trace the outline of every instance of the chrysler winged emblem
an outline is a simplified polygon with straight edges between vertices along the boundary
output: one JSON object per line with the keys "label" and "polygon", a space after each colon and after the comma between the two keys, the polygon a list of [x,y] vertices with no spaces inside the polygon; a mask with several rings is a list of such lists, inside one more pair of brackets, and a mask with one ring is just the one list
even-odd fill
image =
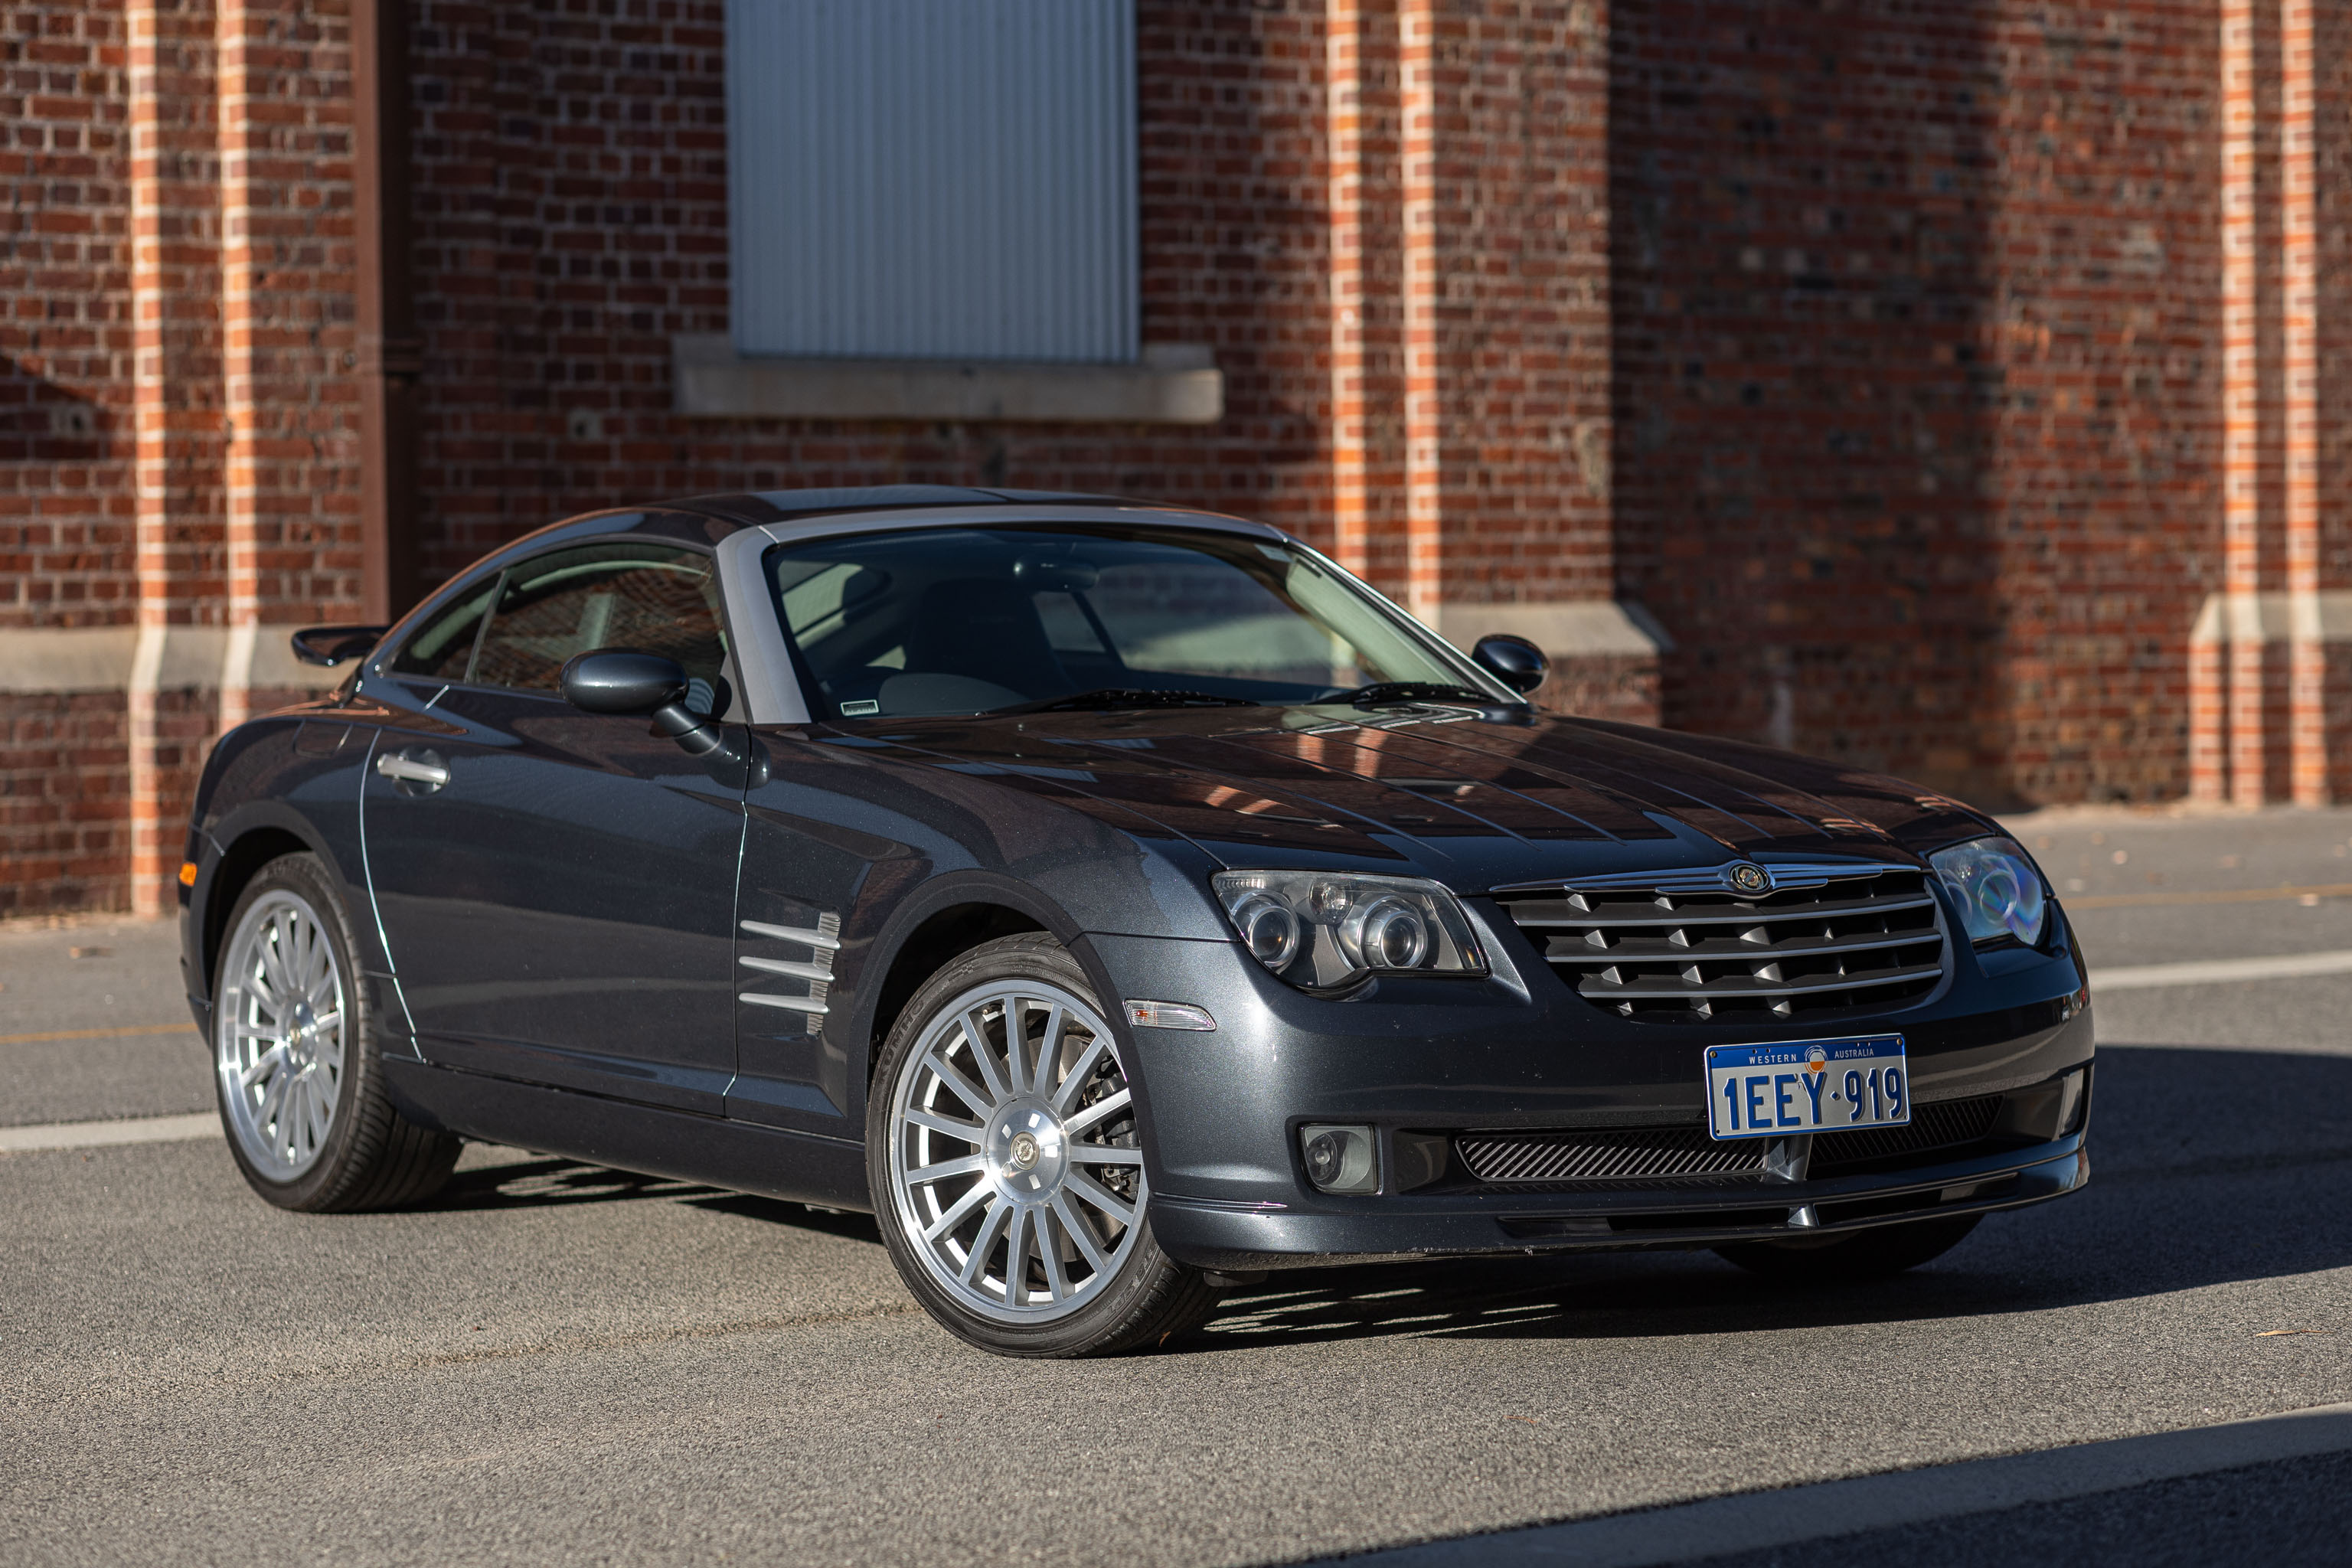
{"label": "chrysler winged emblem", "polygon": [[1723,877],[1727,886],[1734,891],[1748,894],[1758,894],[1768,890],[1771,885],[1769,875],[1760,867],[1753,863],[1740,862],[1725,868]]}

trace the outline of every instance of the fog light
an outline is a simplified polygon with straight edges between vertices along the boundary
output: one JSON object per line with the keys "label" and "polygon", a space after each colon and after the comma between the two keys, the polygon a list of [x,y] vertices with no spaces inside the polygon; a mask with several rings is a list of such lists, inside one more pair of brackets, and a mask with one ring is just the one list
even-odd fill
{"label": "fog light", "polygon": [[2090,1069],[2086,1067],[2069,1074],[2062,1080],[2056,1119],[2057,1137],[2069,1136],[2078,1131],[2084,1105],[2084,1092]]}
{"label": "fog light", "polygon": [[1340,1193],[1371,1193],[1379,1191],[1380,1180],[1375,1141],[1370,1128],[1360,1126],[1309,1125],[1300,1129],[1301,1152],[1309,1179],[1319,1191]]}

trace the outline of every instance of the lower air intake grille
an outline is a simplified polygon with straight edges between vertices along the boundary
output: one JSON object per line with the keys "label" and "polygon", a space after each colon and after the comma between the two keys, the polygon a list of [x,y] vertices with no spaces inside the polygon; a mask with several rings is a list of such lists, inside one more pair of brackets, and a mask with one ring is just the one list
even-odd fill
{"label": "lower air intake grille", "polygon": [[[1629,1019],[1667,1023],[1757,1023],[1815,1014],[1890,1010],[1923,999],[1942,978],[1947,949],[1935,898],[1921,869],[1855,862],[1763,868],[1738,863],[1727,868],[1619,876],[1553,889],[1506,891],[1496,897],[1559,975],[1588,1001]],[[1748,873],[1755,890],[1734,890],[1733,873]]]}
{"label": "lower air intake grille", "polygon": [[1816,1134],[1808,1172],[1816,1177],[1833,1174],[1845,1168],[1906,1159],[1921,1153],[1979,1142],[1989,1135],[2001,1106],[2000,1095],[1916,1105],[1912,1122],[1907,1125]]}
{"label": "lower air intake grille", "polygon": [[1463,1164],[1482,1182],[1520,1184],[1736,1175],[1760,1173],[1763,1167],[1763,1142],[1717,1143],[1701,1128],[1614,1131],[1483,1132],[1459,1135],[1455,1147]]}
{"label": "lower air intake grille", "polygon": [[[1612,1131],[1476,1131],[1456,1134],[1454,1146],[1460,1163],[1478,1182],[1493,1184],[1574,1184],[1761,1176],[1768,1139],[1715,1142],[1702,1127]],[[1932,1163],[1923,1156],[1942,1155],[1987,1139],[2000,1112],[2003,1097],[1996,1095],[1918,1105],[1908,1125],[1815,1134],[1807,1173],[1816,1179],[1866,1169]]]}

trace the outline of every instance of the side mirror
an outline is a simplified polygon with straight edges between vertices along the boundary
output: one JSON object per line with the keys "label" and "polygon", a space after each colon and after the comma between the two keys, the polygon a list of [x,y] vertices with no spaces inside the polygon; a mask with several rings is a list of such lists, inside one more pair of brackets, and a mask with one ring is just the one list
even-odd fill
{"label": "side mirror", "polygon": [[680,701],[688,691],[688,679],[679,663],[663,656],[624,649],[605,649],[577,656],[566,664],[562,673],[562,691],[569,703],[590,713],[623,716],[649,715]]}
{"label": "side mirror", "polygon": [[1541,686],[1549,674],[1548,657],[1529,639],[1508,634],[1494,634],[1480,639],[1473,648],[1472,660],[1521,694],[1530,693]]}
{"label": "side mirror", "polygon": [[683,704],[691,683],[680,664],[666,657],[630,649],[604,649],[574,657],[562,668],[561,685],[566,700],[586,713],[618,716],[650,716],[656,729],[673,738],[685,752],[703,760],[715,776],[737,788],[758,788],[769,779],[768,753],[756,739],[750,739],[748,752],[709,716],[693,712]]}
{"label": "side mirror", "polygon": [[330,668],[373,650],[390,627],[383,626],[330,626],[305,628],[290,634],[290,646],[298,660],[308,665]]}
{"label": "side mirror", "polygon": [[587,713],[618,716],[651,716],[656,726],[692,754],[703,755],[723,748],[725,736],[706,716],[695,714],[682,704],[690,682],[681,665],[667,657],[628,649],[606,649],[576,656],[562,668],[562,689],[567,702]]}

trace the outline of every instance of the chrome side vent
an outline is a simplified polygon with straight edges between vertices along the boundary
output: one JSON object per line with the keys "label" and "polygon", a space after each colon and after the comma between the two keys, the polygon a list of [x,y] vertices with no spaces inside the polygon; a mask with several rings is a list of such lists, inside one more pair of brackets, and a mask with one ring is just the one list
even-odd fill
{"label": "chrome side vent", "polygon": [[785,959],[741,954],[739,964],[762,977],[773,976],[804,984],[804,992],[764,990],[738,992],[740,1003],[795,1012],[806,1016],[812,1034],[828,1010],[827,997],[833,973],[834,954],[839,950],[840,916],[824,911],[814,928],[785,926],[747,920],[739,922],[744,933],[770,941],[797,944],[809,952],[806,959]]}

